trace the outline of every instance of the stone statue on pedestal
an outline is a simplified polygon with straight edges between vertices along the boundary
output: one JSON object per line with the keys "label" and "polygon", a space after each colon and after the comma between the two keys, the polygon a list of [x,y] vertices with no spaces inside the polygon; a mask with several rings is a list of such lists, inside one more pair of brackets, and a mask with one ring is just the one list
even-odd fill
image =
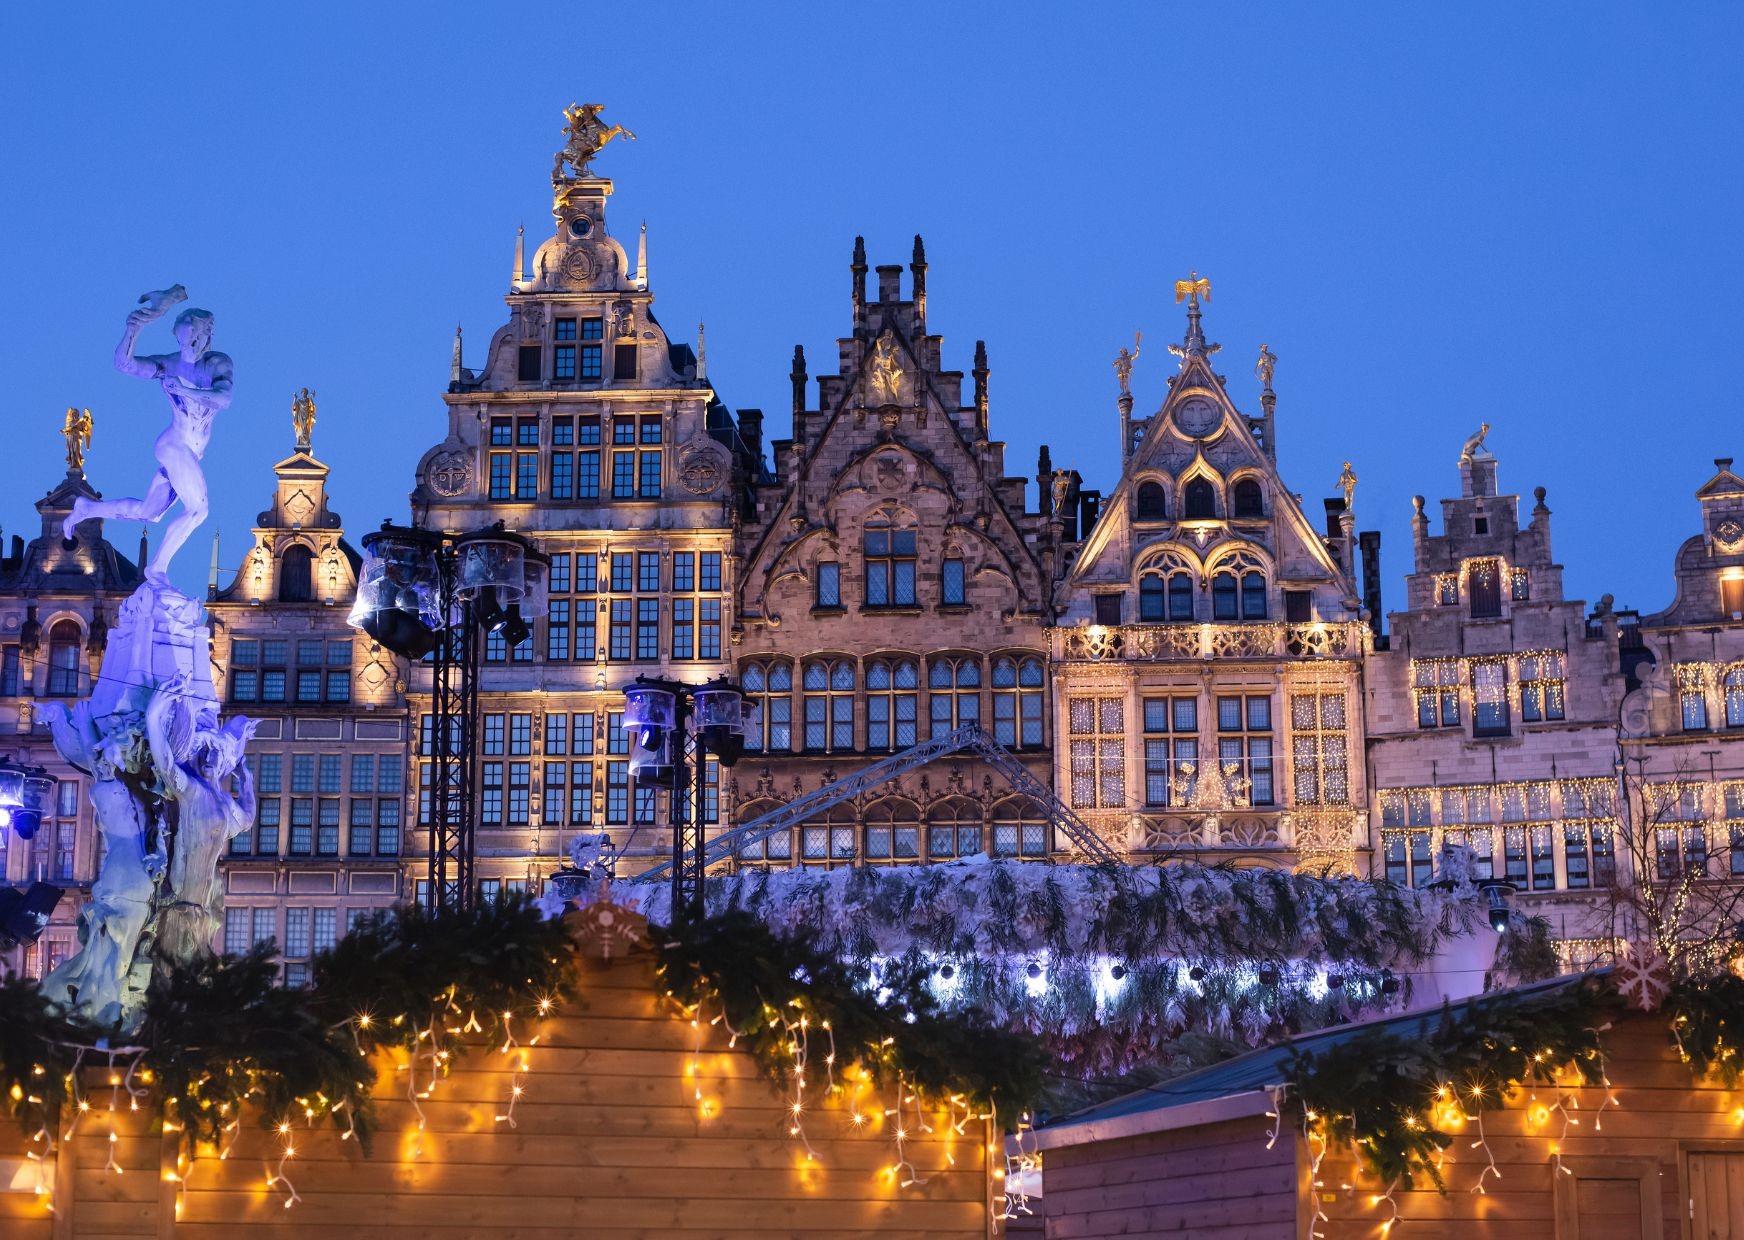
{"label": "stone statue on pedestal", "polygon": [[122,374],[156,380],[172,406],[172,421],[157,439],[153,449],[160,466],[144,497],[100,501],[80,496],[63,524],[63,534],[70,539],[76,524],[93,516],[158,521],[178,498],[183,510],[171,521],[145,574],[149,583],[167,585],[167,568],[172,557],[207,514],[207,490],[200,463],[209,440],[214,415],[230,405],[234,370],[229,356],[209,350],[214,320],[208,311],[189,308],[175,320],[174,333],[179,346],[178,353],[140,357],[133,352],[140,331],[174,305],[186,300],[186,291],[180,284],[140,296],[141,306],[130,313],[114,361]]}
{"label": "stone statue on pedestal", "polygon": [[256,800],[242,756],[255,725],[242,717],[221,723],[201,605],[167,584],[168,559],[205,516],[206,490],[199,462],[209,441],[212,417],[231,401],[231,359],[209,350],[212,315],[189,309],[176,320],[179,354],[137,358],[132,350],[140,329],[187,295],[180,285],[142,298],[143,308],[132,313],[115,361],[123,373],[157,379],[172,405],[172,419],[153,449],[161,467],[144,498],[97,502],[81,496],[65,525],[104,515],[157,520],[178,497],[184,503],[138,589],[119,608],[90,698],[71,707],[44,707],[56,748],[69,763],[92,777],[91,796],[105,850],[89,904],[79,914],[80,951],[45,977],[43,992],[71,1013],[128,1035],[141,1024],[154,966],[186,966],[211,953],[223,915],[216,865],[229,840],[252,823]]}
{"label": "stone statue on pedestal", "polygon": [[91,443],[93,424],[91,413],[88,408],[81,411],[75,407],[69,407],[66,412],[62,432],[66,445],[66,459],[69,473],[83,472],[84,456]]}

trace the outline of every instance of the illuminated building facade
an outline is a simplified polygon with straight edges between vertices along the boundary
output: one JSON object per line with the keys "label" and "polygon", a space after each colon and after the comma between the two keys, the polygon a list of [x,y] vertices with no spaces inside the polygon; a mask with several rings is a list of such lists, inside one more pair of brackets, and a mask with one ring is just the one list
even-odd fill
{"label": "illuminated building facade", "polygon": [[1083,492],[1075,475],[1058,475],[1050,524],[1064,551],[1051,650],[1056,792],[1108,840],[1139,858],[1178,858],[1355,869],[1365,840],[1361,671],[1372,638],[1355,584],[1353,518],[1346,499],[1327,501],[1327,535],[1315,530],[1276,470],[1269,354],[1261,351],[1261,416],[1243,415],[1210,365],[1218,346],[1204,339],[1199,299],[1209,288],[1195,279],[1178,287],[1188,303],[1188,328],[1158,410],[1134,420],[1128,365],[1119,366],[1122,477],[1106,497]]}
{"label": "illuminated building facade", "polygon": [[1605,605],[1589,617],[1585,602],[1563,597],[1561,566],[1553,562],[1549,510],[1541,487],[1525,525],[1519,519],[1519,496],[1498,492],[1498,463],[1479,438],[1460,457],[1460,496],[1441,501],[1441,533],[1434,533],[1421,496],[1412,521],[1414,568],[1406,580],[1406,606],[1389,616],[1389,644],[1368,659],[1365,709],[1374,792],[1369,810],[1378,873],[1417,887],[1433,880],[1443,844],[1467,844],[1476,852],[1479,876],[1503,878],[1517,886],[1519,907],[1547,916],[1558,940],[1591,943],[1610,935],[1609,892],[1618,879],[1619,858],[1616,750],[1618,711],[1623,692],[1616,622]]}
{"label": "illuminated building facade", "polygon": [[[739,681],[759,708],[759,730],[733,776],[735,821],[742,823],[883,757],[973,722],[986,729],[1046,785],[1053,731],[1047,707],[1045,629],[1051,606],[1047,524],[1041,512],[1025,509],[1025,479],[1005,476],[1003,444],[990,438],[987,352],[977,344],[969,400],[964,400],[962,372],[944,369],[941,336],[929,334],[925,255],[917,236],[903,298],[901,265],[877,267],[875,296],[868,296],[865,248],[857,238],[852,263],[851,334],[837,341],[837,371],[817,377],[815,407],[803,351],[796,347],[792,372],[792,436],[771,444],[774,471],[755,486],[755,514],[744,527],[731,641]],[[976,759],[945,756],[847,800],[741,855],[745,861],[823,865],[911,863],[985,852],[1000,856],[1045,857],[1055,848],[1044,812]]]}
{"label": "illuminated building facade", "polygon": [[313,456],[307,435],[300,432],[295,452],[274,466],[275,488],[233,581],[220,589],[214,576],[206,606],[211,620],[215,686],[226,709],[258,720],[247,758],[258,802],[253,828],[234,837],[220,868],[226,890],[222,950],[238,954],[263,939],[276,938],[288,983],[305,982],[311,959],[367,911],[390,906],[408,894],[401,863],[412,843],[405,822],[409,732],[404,663],[348,624],[360,559],[327,501],[328,467]]}
{"label": "illuminated building facade", "polygon": [[0,752],[21,763],[45,768],[57,780],[55,793],[35,837],[25,842],[9,828],[0,828],[0,875],[8,885],[23,887],[42,880],[65,891],[38,943],[0,954],[0,972],[11,969],[39,977],[76,951],[76,921],[97,873],[100,849],[87,790],[89,779],[68,765],[55,749],[48,730],[45,707],[69,705],[90,693],[118,607],[139,584],[146,553],[142,535],[137,565],[104,538],[104,521],[94,518],[80,523],[70,544],[62,539],[61,526],[77,497],[99,498],[79,464],[70,465],[66,477],[34,505],[41,519],[40,533],[28,542],[13,534],[10,550],[0,562]]}
{"label": "illuminated building facade", "polygon": [[[466,533],[501,521],[550,556],[548,612],[518,641],[502,629],[483,638],[476,783],[477,873],[484,897],[528,887],[562,862],[565,844],[579,831],[610,833],[628,871],[670,850],[668,793],[632,786],[622,688],[640,674],[698,683],[728,673],[734,538],[754,452],[744,450],[736,423],[709,383],[703,351],[672,342],[652,313],[645,230],[635,266],[607,229],[606,208],[614,183],[582,171],[553,177],[554,232],[527,261],[520,241],[508,296],[509,321],[491,336],[481,368],[464,368],[458,331],[448,393],[446,437],[419,460],[411,501],[415,526]],[[413,666],[409,690],[417,719],[413,818],[422,850],[429,810],[431,667]],[[711,767],[704,813],[713,822],[721,817],[719,773]]]}

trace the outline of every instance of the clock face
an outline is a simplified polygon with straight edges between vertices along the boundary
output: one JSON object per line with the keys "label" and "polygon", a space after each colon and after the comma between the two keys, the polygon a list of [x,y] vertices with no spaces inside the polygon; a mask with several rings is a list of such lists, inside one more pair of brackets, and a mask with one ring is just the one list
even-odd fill
{"label": "clock face", "polygon": [[1175,421],[1184,432],[1194,437],[1202,437],[1210,433],[1220,422],[1218,411],[1210,401],[1200,398],[1194,398],[1183,403],[1175,412]]}

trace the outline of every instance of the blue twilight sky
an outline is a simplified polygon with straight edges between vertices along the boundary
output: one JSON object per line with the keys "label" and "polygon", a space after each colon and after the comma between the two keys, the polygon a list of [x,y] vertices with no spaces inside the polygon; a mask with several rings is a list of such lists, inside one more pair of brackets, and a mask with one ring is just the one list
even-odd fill
{"label": "blue twilight sky", "polygon": [[[158,393],[109,366],[124,315],[140,292],[180,281],[218,317],[217,346],[236,358],[237,395],[207,458],[227,580],[291,441],[289,399],[305,383],[319,393],[316,453],[333,467],[333,502],[355,535],[405,511],[415,459],[440,437],[453,324],[465,323],[471,364],[502,319],[516,223],[547,235],[550,167],[567,102],[599,100],[641,140],[612,146],[596,166],[617,181],[610,222],[628,245],[647,219],[657,315],[678,340],[706,319],[710,375],[730,406],[765,408],[770,439],[786,435],[790,350],[802,342],[817,373],[848,326],[849,249],[863,232],[871,264],[907,262],[914,232],[928,245],[930,322],[964,371],[978,337],[991,353],[993,422],[1012,473],[1033,475],[1038,444],[1106,490],[1116,479],[1115,349],[1146,333],[1134,385],[1141,414],[1158,405],[1182,324],[1171,283],[1194,267],[1215,284],[1206,323],[1239,406],[1258,413],[1252,360],[1262,339],[1277,352],[1279,464],[1315,519],[1347,457],[1359,472],[1358,527],[1383,529],[1387,604],[1401,603],[1412,496],[1455,493],[1460,442],[1486,420],[1506,491],[1546,486],[1569,595],[1653,609],[1670,602],[1672,552],[1699,527],[1693,494],[1719,456],[1744,455],[1734,390],[1743,268],[1736,224],[1744,181],[1744,7],[1734,4],[844,5],[387,5],[323,5],[6,5],[0,12],[0,323],[7,354],[5,532],[35,532],[33,502],[62,476],[60,416],[72,402],[95,410],[90,477],[109,496],[139,493],[166,410]],[[176,562],[184,589],[204,586],[209,528]]]}

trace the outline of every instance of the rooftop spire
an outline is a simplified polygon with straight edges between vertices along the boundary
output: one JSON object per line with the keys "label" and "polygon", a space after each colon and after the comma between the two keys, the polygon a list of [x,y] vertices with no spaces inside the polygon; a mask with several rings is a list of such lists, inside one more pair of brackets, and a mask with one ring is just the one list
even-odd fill
{"label": "rooftop spire", "polygon": [[853,318],[856,328],[862,325],[865,317],[866,274],[868,270],[863,236],[856,236],[854,245],[851,265],[852,281],[852,308]]}
{"label": "rooftop spire", "polygon": [[1181,359],[1183,368],[1190,357],[1208,358],[1222,347],[1218,344],[1207,344],[1201,325],[1200,296],[1209,302],[1211,294],[1210,280],[1192,271],[1188,279],[1175,281],[1175,296],[1177,305],[1184,300],[1188,303],[1188,325],[1182,345],[1169,345],[1169,352]]}
{"label": "rooftop spire", "polygon": [[699,321],[696,353],[696,379],[700,382],[707,380],[705,325]]}
{"label": "rooftop spire", "polygon": [[636,273],[636,287],[643,292],[649,288],[647,247],[647,225],[645,220],[641,223],[638,251]]}

